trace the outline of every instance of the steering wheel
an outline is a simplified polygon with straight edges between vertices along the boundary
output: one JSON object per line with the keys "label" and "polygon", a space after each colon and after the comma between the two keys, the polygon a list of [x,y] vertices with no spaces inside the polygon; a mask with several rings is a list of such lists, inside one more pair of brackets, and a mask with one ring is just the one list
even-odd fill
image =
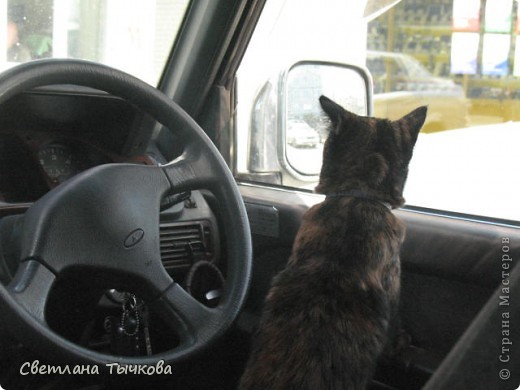
{"label": "steering wheel", "polygon": [[[52,60],[28,62],[0,74],[0,104],[15,95],[33,88],[47,85],[72,84],[102,90],[127,101],[178,134],[184,146],[182,155],[165,166],[149,166],[126,164],[111,164],[95,167],[76,176],[49,192],[33,204],[23,218],[22,249],[21,264],[12,282],[6,287],[0,284],[0,305],[3,319],[9,326],[43,354],[78,364],[96,364],[101,371],[107,363],[135,365],[155,365],[161,360],[170,365],[186,361],[222,335],[236,318],[245,300],[250,280],[252,259],[250,231],[244,205],[233,177],[219,152],[196,122],[174,102],[158,90],[127,74],[100,64],[77,60]],[[92,282],[107,288],[119,286],[138,295],[161,315],[167,325],[179,335],[179,345],[171,350],[150,356],[134,357],[114,356],[90,350],[66,339],[52,330],[47,323],[45,313],[51,290],[55,282],[69,277],[71,270],[88,270],[94,276]],[[219,201],[227,240],[227,275],[225,289],[218,307],[208,308],[193,298],[169,276],[161,263],[159,241],[159,216],[161,199],[167,194],[202,188],[210,190]]]}

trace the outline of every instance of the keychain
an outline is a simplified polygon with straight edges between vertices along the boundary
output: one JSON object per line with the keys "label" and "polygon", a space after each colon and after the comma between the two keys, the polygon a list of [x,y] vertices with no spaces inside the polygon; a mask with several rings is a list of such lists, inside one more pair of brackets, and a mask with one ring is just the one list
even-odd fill
{"label": "keychain", "polygon": [[121,326],[123,333],[127,336],[137,336],[139,331],[140,320],[139,313],[137,306],[137,300],[134,294],[125,293],[125,298],[122,307]]}
{"label": "keychain", "polygon": [[144,352],[148,355],[152,355],[152,349],[149,328],[149,312],[147,306],[143,301],[138,299],[134,294],[128,293],[124,293],[124,297],[121,309],[121,318],[110,316],[105,319],[105,330],[110,336],[111,353],[127,356],[137,356]]}

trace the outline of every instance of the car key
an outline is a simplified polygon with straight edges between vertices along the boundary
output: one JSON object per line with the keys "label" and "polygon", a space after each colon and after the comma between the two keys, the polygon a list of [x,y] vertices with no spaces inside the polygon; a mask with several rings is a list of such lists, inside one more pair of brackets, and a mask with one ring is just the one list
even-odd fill
{"label": "car key", "polygon": [[140,320],[141,326],[144,345],[144,349],[148,356],[152,355],[152,350],[150,334],[149,329],[149,311],[147,305],[143,303],[142,305],[139,305],[139,310],[141,321]]}

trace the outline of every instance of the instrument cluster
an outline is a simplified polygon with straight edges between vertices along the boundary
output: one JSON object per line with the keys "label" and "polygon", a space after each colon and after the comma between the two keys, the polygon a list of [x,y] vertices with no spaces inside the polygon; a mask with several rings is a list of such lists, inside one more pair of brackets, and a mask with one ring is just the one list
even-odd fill
{"label": "instrument cluster", "polygon": [[15,204],[29,204],[37,200],[47,192],[72,177],[92,167],[108,163],[128,163],[153,164],[146,156],[146,146],[153,127],[148,121],[148,117],[123,100],[92,91],[59,89],[32,91],[18,95],[3,103],[0,108],[0,211]]}
{"label": "instrument cluster", "polygon": [[50,190],[76,175],[92,167],[108,163],[123,162],[151,164],[145,156],[129,158],[98,147],[80,138],[64,137],[55,133],[26,132],[22,133],[0,133],[0,202],[7,203],[22,203],[33,202]]}
{"label": "instrument cluster", "polygon": [[89,150],[81,145],[73,145],[69,143],[56,142],[52,142],[39,148],[37,152],[37,159],[43,174],[51,187],[58,185],[79,173],[91,167],[102,164],[112,162],[112,160],[98,151]]}

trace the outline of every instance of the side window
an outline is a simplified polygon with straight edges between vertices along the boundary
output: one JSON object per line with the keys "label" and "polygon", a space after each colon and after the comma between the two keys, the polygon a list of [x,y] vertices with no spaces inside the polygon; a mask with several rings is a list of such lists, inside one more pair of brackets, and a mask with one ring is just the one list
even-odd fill
{"label": "side window", "polygon": [[[520,30],[519,3],[511,0],[403,0],[395,2],[366,1],[362,2],[329,1],[326,8],[320,0],[268,0],[237,76],[237,110],[236,133],[237,176],[244,179],[312,190],[318,179],[324,140],[327,136],[326,123],[318,112],[311,114],[317,103],[304,89],[313,87],[313,75],[307,74],[289,100],[299,102],[299,113],[290,112],[280,98],[280,80],[286,81],[288,72],[294,64],[308,59],[354,64],[366,67],[371,72],[373,95],[373,115],[395,120],[421,105],[428,105],[428,116],[416,146],[405,191],[406,205],[511,220],[520,220],[520,210],[515,200],[520,184],[517,173],[520,163],[515,157],[520,145]],[[271,133],[258,136],[258,127],[273,129]],[[363,111],[363,107],[351,102],[348,109]],[[282,117],[287,117],[284,127],[279,124]]]}

